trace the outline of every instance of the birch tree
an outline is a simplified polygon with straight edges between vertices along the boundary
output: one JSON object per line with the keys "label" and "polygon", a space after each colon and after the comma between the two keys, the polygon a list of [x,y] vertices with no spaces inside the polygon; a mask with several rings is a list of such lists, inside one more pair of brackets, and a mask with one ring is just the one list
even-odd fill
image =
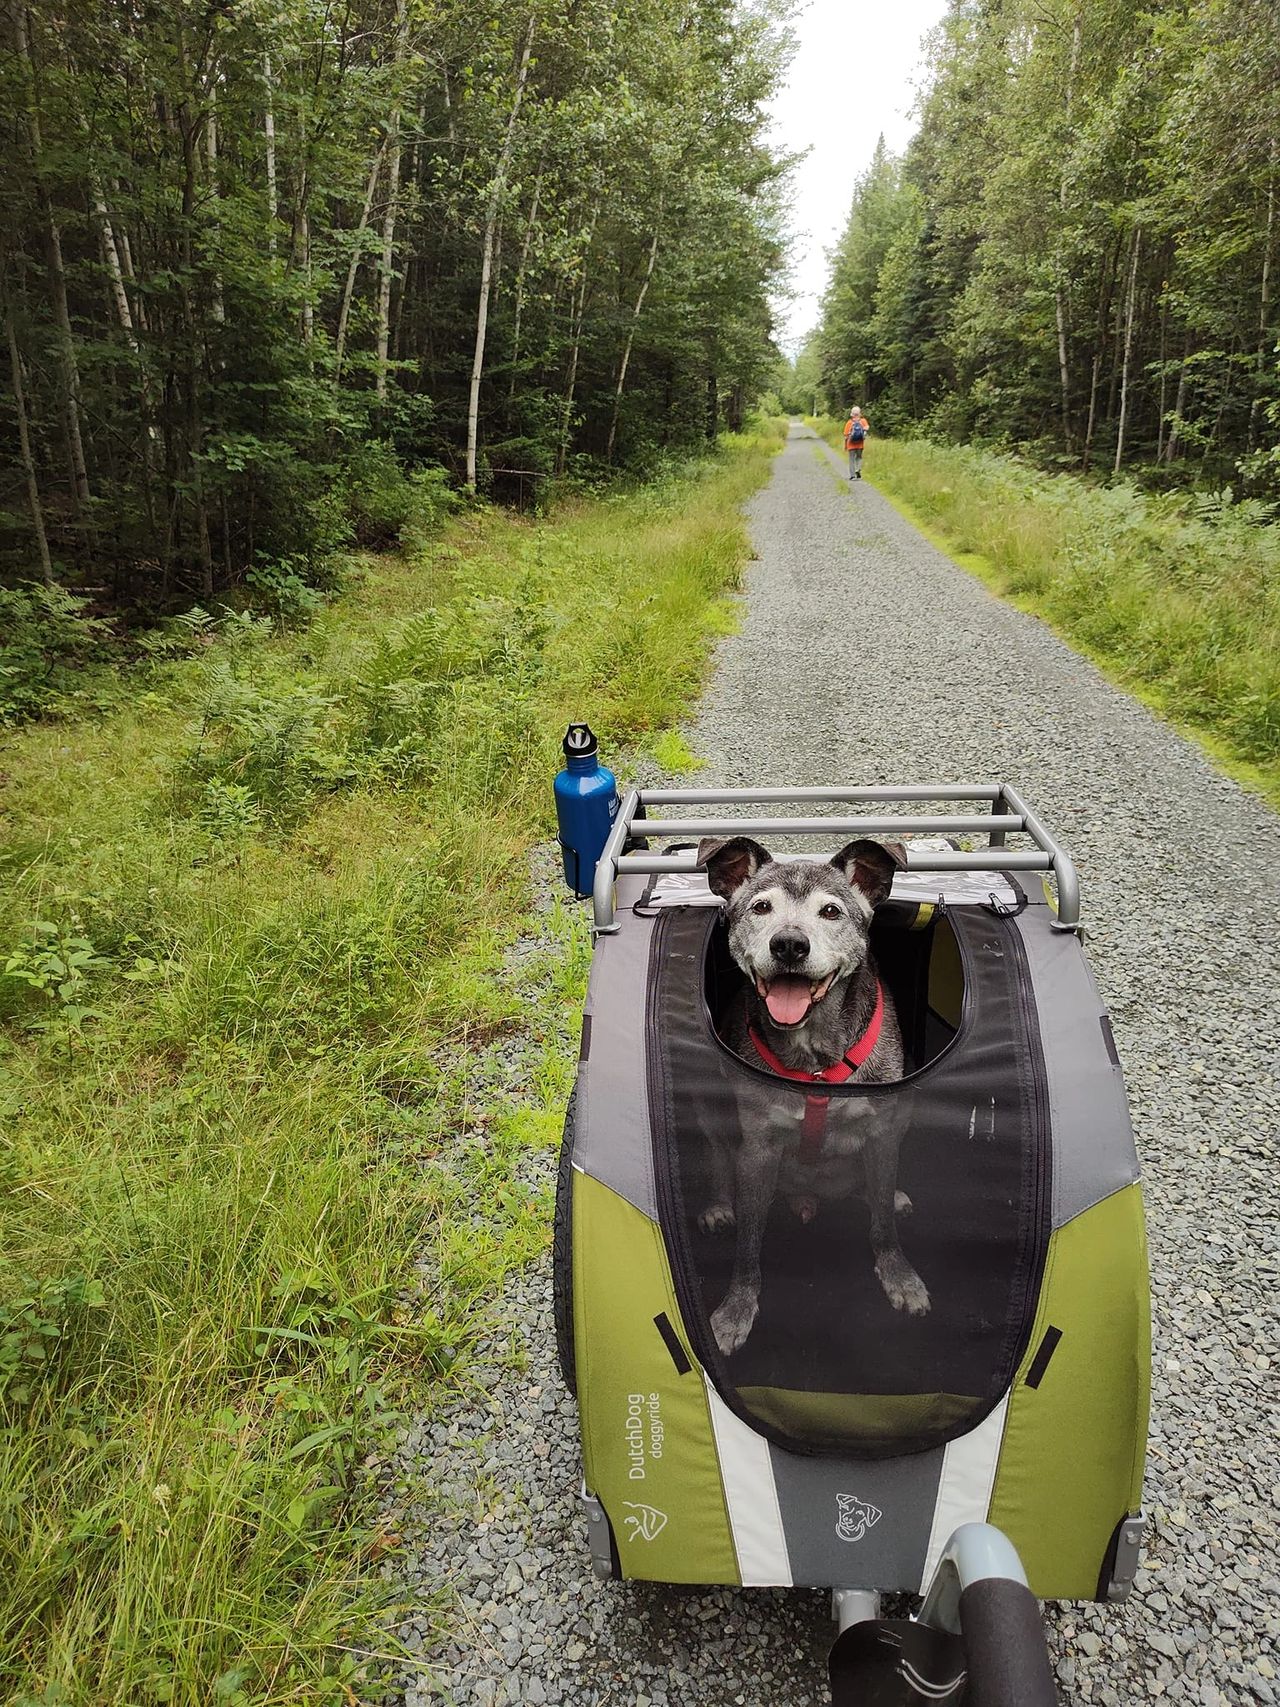
{"label": "birch tree", "polygon": [[480,386],[483,372],[495,235],[505,191],[519,113],[524,94],[535,31],[535,18],[530,16],[524,37],[516,73],[514,95],[491,188],[484,232],[479,293],[467,415],[466,480],[468,488],[474,491],[476,486],[477,444]]}

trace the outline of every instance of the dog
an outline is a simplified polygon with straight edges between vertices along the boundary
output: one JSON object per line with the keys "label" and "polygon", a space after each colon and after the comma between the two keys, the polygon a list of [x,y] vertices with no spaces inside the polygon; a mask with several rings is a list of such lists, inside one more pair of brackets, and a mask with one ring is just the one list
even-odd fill
{"label": "dog", "polygon": [[[746,981],[722,1023],[722,1039],[744,1060],[790,1077],[878,1085],[903,1078],[904,1056],[898,1017],[868,947],[875,906],[888,896],[895,871],[906,866],[901,844],[853,840],[829,861],[775,861],[765,848],[747,836],[701,841],[696,858],[714,892],[725,900],[729,950]],[[896,1216],[910,1212],[910,1200],[896,1189],[898,1149],[909,1111],[909,1093],[891,1098],[779,1098],[759,1077],[740,1074],[735,1085],[740,1129],[735,1143],[710,1129],[712,1198],[697,1220],[703,1232],[737,1231],[729,1290],[710,1320],[721,1353],[727,1357],[744,1345],[758,1316],[764,1231],[775,1197],[781,1193],[804,1223],[815,1215],[820,1200],[862,1195],[868,1203],[875,1273],[890,1305],[913,1316],[924,1315],[931,1307],[927,1288],[900,1248]]]}

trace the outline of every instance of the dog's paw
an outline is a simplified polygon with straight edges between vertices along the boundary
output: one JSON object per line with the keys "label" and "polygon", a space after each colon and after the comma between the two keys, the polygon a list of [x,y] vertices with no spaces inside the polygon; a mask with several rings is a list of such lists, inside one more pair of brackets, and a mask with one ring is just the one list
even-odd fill
{"label": "dog's paw", "polygon": [[788,1197],[788,1204],[791,1211],[803,1224],[807,1224],[813,1220],[817,1213],[819,1205],[816,1196],[805,1194],[799,1194]]}
{"label": "dog's paw", "polygon": [[896,1190],[894,1196],[894,1203],[895,1215],[906,1216],[911,1214],[913,1210],[913,1203],[909,1196],[901,1190]]}
{"label": "dog's paw", "polygon": [[930,1298],[924,1283],[900,1251],[891,1251],[878,1256],[875,1263],[875,1271],[886,1296],[892,1307],[914,1316],[922,1316],[930,1310]]}
{"label": "dog's paw", "polygon": [[712,1203],[698,1215],[698,1227],[705,1233],[719,1233],[731,1230],[736,1224],[735,1212],[731,1206],[722,1202]]}
{"label": "dog's paw", "polygon": [[714,1336],[723,1356],[730,1356],[744,1344],[755,1322],[758,1312],[758,1299],[751,1294],[731,1293],[711,1315],[711,1324]]}

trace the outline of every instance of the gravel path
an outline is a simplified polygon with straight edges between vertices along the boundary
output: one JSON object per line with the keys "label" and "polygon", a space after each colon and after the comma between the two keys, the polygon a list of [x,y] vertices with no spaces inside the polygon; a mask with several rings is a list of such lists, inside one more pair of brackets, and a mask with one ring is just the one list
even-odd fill
{"label": "gravel path", "polygon": [[[920,537],[866,482],[848,486],[838,457],[798,427],[749,513],[758,560],[749,569],[742,632],[726,640],[689,742],[708,762],[705,783],[1007,778],[1038,806],[1078,860],[1092,960],[1112,1013],[1146,1171],[1155,1318],[1153,1421],[1146,1495],[1154,1523],[1137,1592],[1125,1608],[1054,1606],[1046,1612],[1063,1702],[1280,1703],[1276,1420],[1277,1177],[1280,820],[1034,620],[1001,603]],[[476,1398],[408,1434],[398,1464],[409,1485],[404,1568],[425,1599],[442,1579],[457,1592],[451,1644],[424,1642],[428,1619],[400,1631],[420,1663],[397,1687],[407,1707],[431,1701],[692,1707],[804,1707],[824,1700],[829,1597],[809,1591],[695,1591],[593,1582],[573,1498],[577,1467],[575,1415],[556,1374],[546,1270],[513,1276],[489,1361],[475,1368]],[[527,1184],[549,1191],[553,1157],[531,1157]]]}

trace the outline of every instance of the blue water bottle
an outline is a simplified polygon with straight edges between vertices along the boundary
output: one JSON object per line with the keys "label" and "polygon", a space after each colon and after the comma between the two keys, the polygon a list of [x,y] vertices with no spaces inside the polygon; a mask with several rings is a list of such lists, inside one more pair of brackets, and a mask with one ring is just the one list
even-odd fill
{"label": "blue water bottle", "polygon": [[620,805],[614,773],[599,763],[597,738],[586,723],[570,724],[562,743],[567,766],[556,776],[554,787],[565,882],[579,898],[591,894],[595,869]]}

